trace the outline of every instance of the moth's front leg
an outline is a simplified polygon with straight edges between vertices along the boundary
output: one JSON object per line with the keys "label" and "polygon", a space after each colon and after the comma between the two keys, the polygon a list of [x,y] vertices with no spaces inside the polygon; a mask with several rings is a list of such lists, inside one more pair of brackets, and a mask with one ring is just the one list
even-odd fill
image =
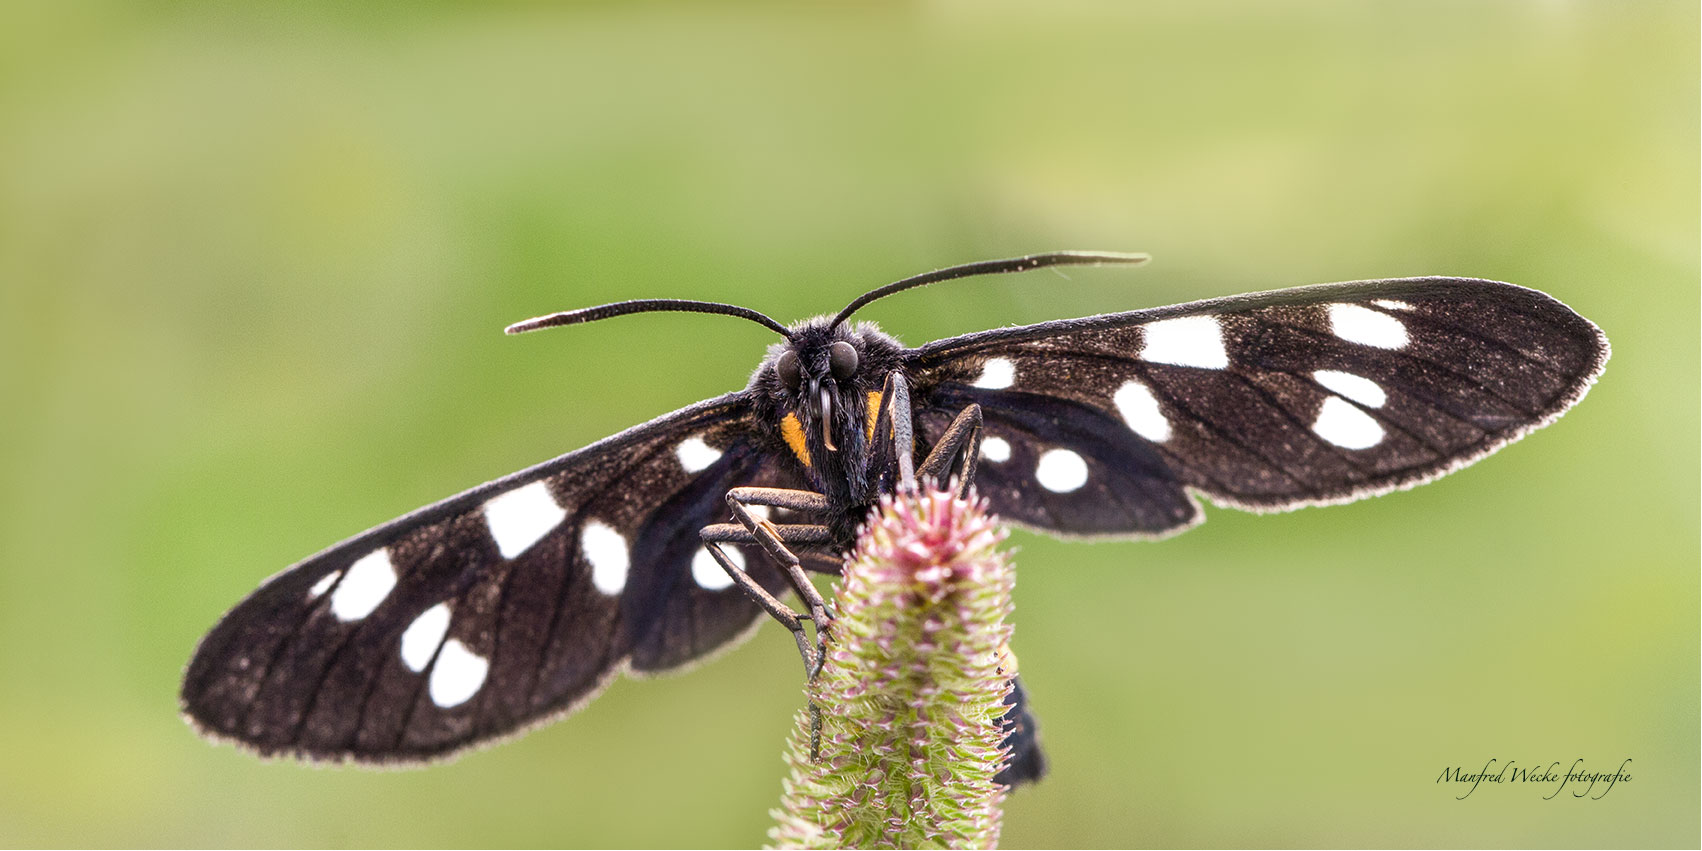
{"label": "moth's front leg", "polygon": [[[749,509],[756,504],[821,515],[830,508],[826,496],[809,491],[752,487],[741,487],[730,490],[725,498],[738,524],[715,524],[704,528],[700,534],[713,558],[740,588],[793,633],[809,679],[813,682],[825,663],[825,642],[828,617],[824,599],[804,572],[799,558],[787,545],[823,545],[832,543],[832,531],[827,526],[807,524],[778,525],[757,516]],[[790,583],[809,609],[808,616],[800,615],[771,595],[731,561],[721,549],[720,543],[757,543],[783,567]],[[822,717],[820,707],[810,702],[812,761],[819,756]],[[815,647],[811,647],[801,622],[806,616],[815,626]]]}
{"label": "moth's front leg", "polygon": [[805,665],[807,675],[813,669],[812,650],[798,614],[772,595],[744,571],[734,564],[722,549],[721,544],[738,542],[749,543],[755,540],[748,535],[726,535],[727,531],[742,533],[746,530],[730,524],[723,524],[719,527],[707,527],[701,532],[705,548],[739,588],[755,601],[772,617],[792,632]]}
{"label": "moth's front leg", "polygon": [[[795,635],[809,678],[818,674],[825,657],[825,630],[829,621],[824,599],[805,573],[799,558],[790,546],[821,546],[833,543],[832,531],[827,526],[811,524],[776,524],[753,513],[750,507],[760,505],[818,514],[826,513],[830,506],[825,496],[809,491],[752,487],[740,487],[729,490],[726,499],[737,523],[712,525],[702,529],[701,536],[707,544],[736,543],[756,543],[782,567],[792,587],[809,610],[807,615],[799,615],[770,595],[714,548],[710,552],[734,581]],[[815,648],[809,647],[801,622],[808,618],[815,626]]]}
{"label": "moth's front leg", "polygon": [[[902,372],[895,370],[888,373],[884,382],[880,407],[877,413],[874,443],[879,453],[875,460],[881,470],[889,460],[896,466],[898,487],[913,491],[917,488],[914,466],[914,438],[913,415],[907,380]],[[879,435],[890,436],[890,441],[879,439]]]}
{"label": "moth's front leg", "polygon": [[914,427],[908,382],[902,373],[895,370],[886,377],[880,412],[877,418],[877,430],[882,422],[887,423],[892,442],[880,444],[884,453],[888,446],[896,462],[900,488],[915,490],[918,479],[943,480],[961,454],[962,459],[959,497],[966,496],[972,486],[979,456],[982,433],[982,416],[979,404],[971,404],[958,414],[942,436],[929,451],[920,468],[914,467]]}

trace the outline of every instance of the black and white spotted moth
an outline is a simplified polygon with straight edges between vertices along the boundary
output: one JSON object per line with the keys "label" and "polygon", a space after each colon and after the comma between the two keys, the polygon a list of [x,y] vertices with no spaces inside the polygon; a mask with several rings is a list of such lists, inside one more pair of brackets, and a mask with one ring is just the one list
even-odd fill
{"label": "black and white spotted moth", "polygon": [[[827,617],[805,570],[832,573],[878,496],[925,476],[970,478],[998,515],[1026,527],[1067,536],[1154,537],[1180,532],[1203,519],[1198,499],[1257,512],[1343,502],[1421,484],[1472,462],[1554,420],[1583,396],[1608,359],[1608,341],[1594,325],[1546,294],[1501,282],[1435,277],[1330,284],[974,333],[907,349],[869,323],[847,324],[850,314],[877,297],[940,280],[1061,265],[1140,262],[1142,255],[1065,252],[950,267],[872,290],[835,316],[785,326],[757,312],[728,305],[667,300],[626,302],[520,322],[511,332],[663,309],[721,313],[757,321],[781,334],[744,389],[695,405],[396,519],[342,542],[274,576],[228,614],[201,643],[185,673],[181,705],[198,730],[270,754],[390,764],[429,760],[508,736],[578,708],[622,671],[646,674],[680,668],[744,637],[765,610],[792,629],[808,667],[819,657],[802,624]],[[1013,757],[1001,780],[1035,779],[1044,764],[1018,688],[1007,722]],[[795,612],[777,598],[796,592],[805,611]]]}

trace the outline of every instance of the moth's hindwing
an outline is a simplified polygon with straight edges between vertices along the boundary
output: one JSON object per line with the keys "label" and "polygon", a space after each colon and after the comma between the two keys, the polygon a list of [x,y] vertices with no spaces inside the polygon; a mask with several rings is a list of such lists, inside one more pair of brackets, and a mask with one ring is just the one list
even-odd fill
{"label": "moth's hindwing", "polygon": [[[748,631],[761,611],[700,547],[699,529],[729,517],[723,498],[729,487],[748,484],[791,486],[758,449],[744,394],[733,394],[669,415],[583,449],[436,504],[347,540],[275,576],[229,613],[200,645],[185,674],[183,710],[202,731],[271,754],[387,762],[425,760],[502,736],[576,708],[622,670],[662,671],[700,658]],[[726,547],[766,587],[778,594],[784,580],[756,548]]]}
{"label": "moth's hindwing", "polygon": [[980,333],[941,341],[906,353],[917,391],[918,435],[930,445],[957,411],[972,402],[982,405],[985,429],[976,484],[998,514],[1031,527],[1077,535],[1160,535],[1186,528],[1202,516],[1190,490],[1221,504],[1260,512],[1342,502],[1423,483],[1478,459],[1556,418],[1580,399],[1605,366],[1609,344],[1596,326],[1545,294],[1508,284],[1471,279],[1423,278],[1325,285]]}

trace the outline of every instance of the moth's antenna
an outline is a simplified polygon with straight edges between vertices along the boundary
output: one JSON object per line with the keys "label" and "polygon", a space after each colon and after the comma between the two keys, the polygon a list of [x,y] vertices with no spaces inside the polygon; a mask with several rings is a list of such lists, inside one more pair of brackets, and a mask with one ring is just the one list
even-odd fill
{"label": "moth's antenna", "polygon": [[648,299],[627,301],[551,314],[514,323],[505,329],[506,334],[517,334],[549,327],[581,324],[629,314],[647,312],[694,312],[727,315],[747,319],[762,325],[784,336],[791,337],[786,327],[768,316],[752,309],[722,303],[671,299]]}
{"label": "moth's antenna", "polygon": [[942,281],[979,275],[1019,272],[1050,266],[1075,265],[1136,264],[1150,260],[1147,254],[1112,252],[1060,251],[999,260],[983,261],[945,268],[921,274],[886,285],[865,294],[852,302],[835,317],[830,328],[839,325],[860,308],[876,300],[901,291]]}

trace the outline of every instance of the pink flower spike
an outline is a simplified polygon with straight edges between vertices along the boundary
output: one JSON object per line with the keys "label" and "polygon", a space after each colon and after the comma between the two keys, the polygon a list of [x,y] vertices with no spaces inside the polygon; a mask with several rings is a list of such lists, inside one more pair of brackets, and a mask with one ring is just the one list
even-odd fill
{"label": "pink flower spike", "polygon": [[788,758],[791,770],[770,836],[780,847],[993,847],[999,834],[1004,787],[992,781],[1005,761],[1000,724],[1013,672],[998,669],[1010,639],[1012,567],[997,547],[1006,537],[978,499],[956,499],[950,491],[930,489],[886,498],[861,532],[834,596],[827,663],[808,691],[822,715],[820,758],[812,762],[809,713],[800,712]]}

